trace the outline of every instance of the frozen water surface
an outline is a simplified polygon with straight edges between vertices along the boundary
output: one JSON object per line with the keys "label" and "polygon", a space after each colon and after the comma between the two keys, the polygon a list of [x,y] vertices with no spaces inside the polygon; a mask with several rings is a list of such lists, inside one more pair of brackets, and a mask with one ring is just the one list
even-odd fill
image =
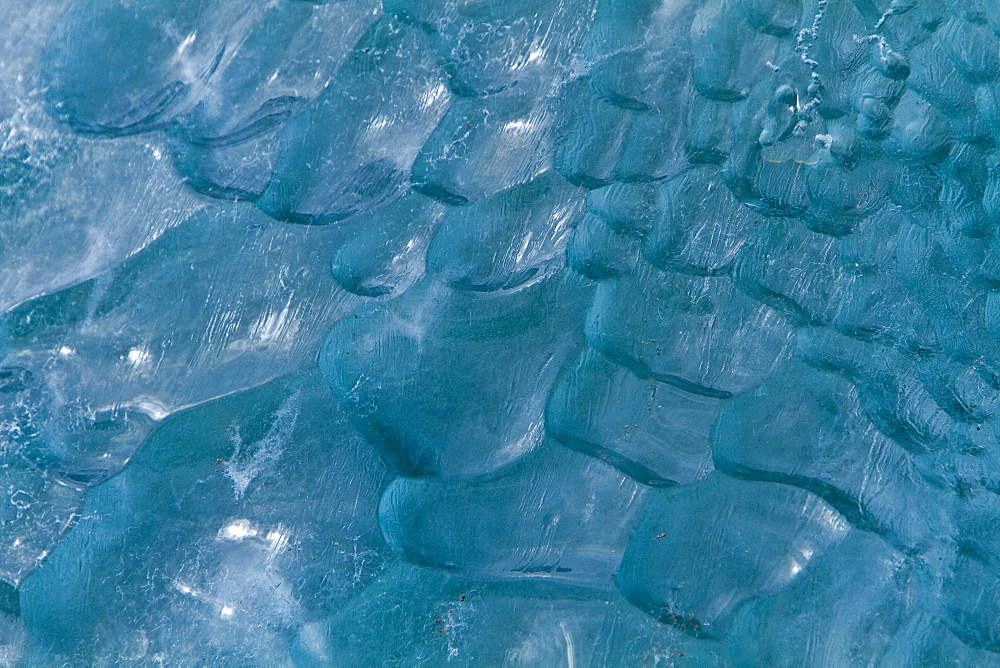
{"label": "frozen water surface", "polygon": [[1000,665],[1000,4],[987,0],[13,0],[0,3],[0,665],[170,665],[879,666]]}

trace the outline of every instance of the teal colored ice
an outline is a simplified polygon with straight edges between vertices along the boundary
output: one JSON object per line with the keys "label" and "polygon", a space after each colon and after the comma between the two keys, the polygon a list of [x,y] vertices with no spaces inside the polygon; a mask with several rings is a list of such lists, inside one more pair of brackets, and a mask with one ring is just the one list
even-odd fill
{"label": "teal colored ice", "polygon": [[0,665],[551,666],[1000,666],[1000,4],[987,0],[12,0],[0,3]]}

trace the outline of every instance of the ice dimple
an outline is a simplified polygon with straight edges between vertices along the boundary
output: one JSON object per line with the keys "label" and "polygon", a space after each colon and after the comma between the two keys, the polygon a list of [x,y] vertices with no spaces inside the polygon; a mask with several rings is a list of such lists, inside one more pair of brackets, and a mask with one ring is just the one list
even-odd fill
{"label": "ice dimple", "polygon": [[635,531],[617,580],[626,598],[661,621],[696,636],[717,636],[725,634],[725,627],[741,604],[767,591],[794,581],[808,566],[811,560],[837,544],[850,530],[849,524],[832,508],[817,497],[791,487],[739,481],[715,474],[696,485],[673,491],[660,491],[649,494],[648,509]]}
{"label": "ice dimple", "polygon": [[339,221],[372,209],[402,194],[408,184],[411,167],[421,148],[447,110],[451,96],[427,44],[427,36],[415,26],[384,16],[363,35],[323,93],[286,126],[282,151],[274,175],[257,203],[264,211],[281,220],[319,224]]}

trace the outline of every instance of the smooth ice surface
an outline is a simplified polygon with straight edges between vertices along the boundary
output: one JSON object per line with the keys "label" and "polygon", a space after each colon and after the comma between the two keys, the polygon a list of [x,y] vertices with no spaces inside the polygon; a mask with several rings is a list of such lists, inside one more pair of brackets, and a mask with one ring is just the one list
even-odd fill
{"label": "smooth ice surface", "polygon": [[1000,664],[1000,5],[989,0],[11,0],[0,2],[0,665],[143,665],[900,666]]}

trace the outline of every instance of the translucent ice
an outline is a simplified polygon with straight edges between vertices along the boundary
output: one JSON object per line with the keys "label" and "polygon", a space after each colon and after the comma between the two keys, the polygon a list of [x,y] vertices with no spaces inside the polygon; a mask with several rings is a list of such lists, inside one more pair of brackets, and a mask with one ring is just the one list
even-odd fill
{"label": "translucent ice", "polygon": [[442,74],[436,68],[424,34],[413,26],[385,16],[363,36],[324,93],[286,127],[282,153],[276,165],[276,172],[259,199],[260,208],[279,219],[315,223],[334,222],[371,209],[399,195],[408,183],[410,169],[420,149],[446,111],[450,97]]}
{"label": "translucent ice", "polygon": [[0,665],[214,664],[267,665],[1000,665],[1000,352],[1000,10],[989,0],[42,0],[0,3]]}
{"label": "translucent ice", "polygon": [[76,528],[22,593],[20,603],[29,632],[40,641],[31,662],[116,660],[186,662],[281,662],[295,633],[303,624],[328,615],[377,573],[387,557],[376,523],[377,498],[386,478],[385,469],[340,413],[319,374],[311,373],[280,379],[257,390],[207,404],[170,421],[154,435],[124,473],[92,492]]}

